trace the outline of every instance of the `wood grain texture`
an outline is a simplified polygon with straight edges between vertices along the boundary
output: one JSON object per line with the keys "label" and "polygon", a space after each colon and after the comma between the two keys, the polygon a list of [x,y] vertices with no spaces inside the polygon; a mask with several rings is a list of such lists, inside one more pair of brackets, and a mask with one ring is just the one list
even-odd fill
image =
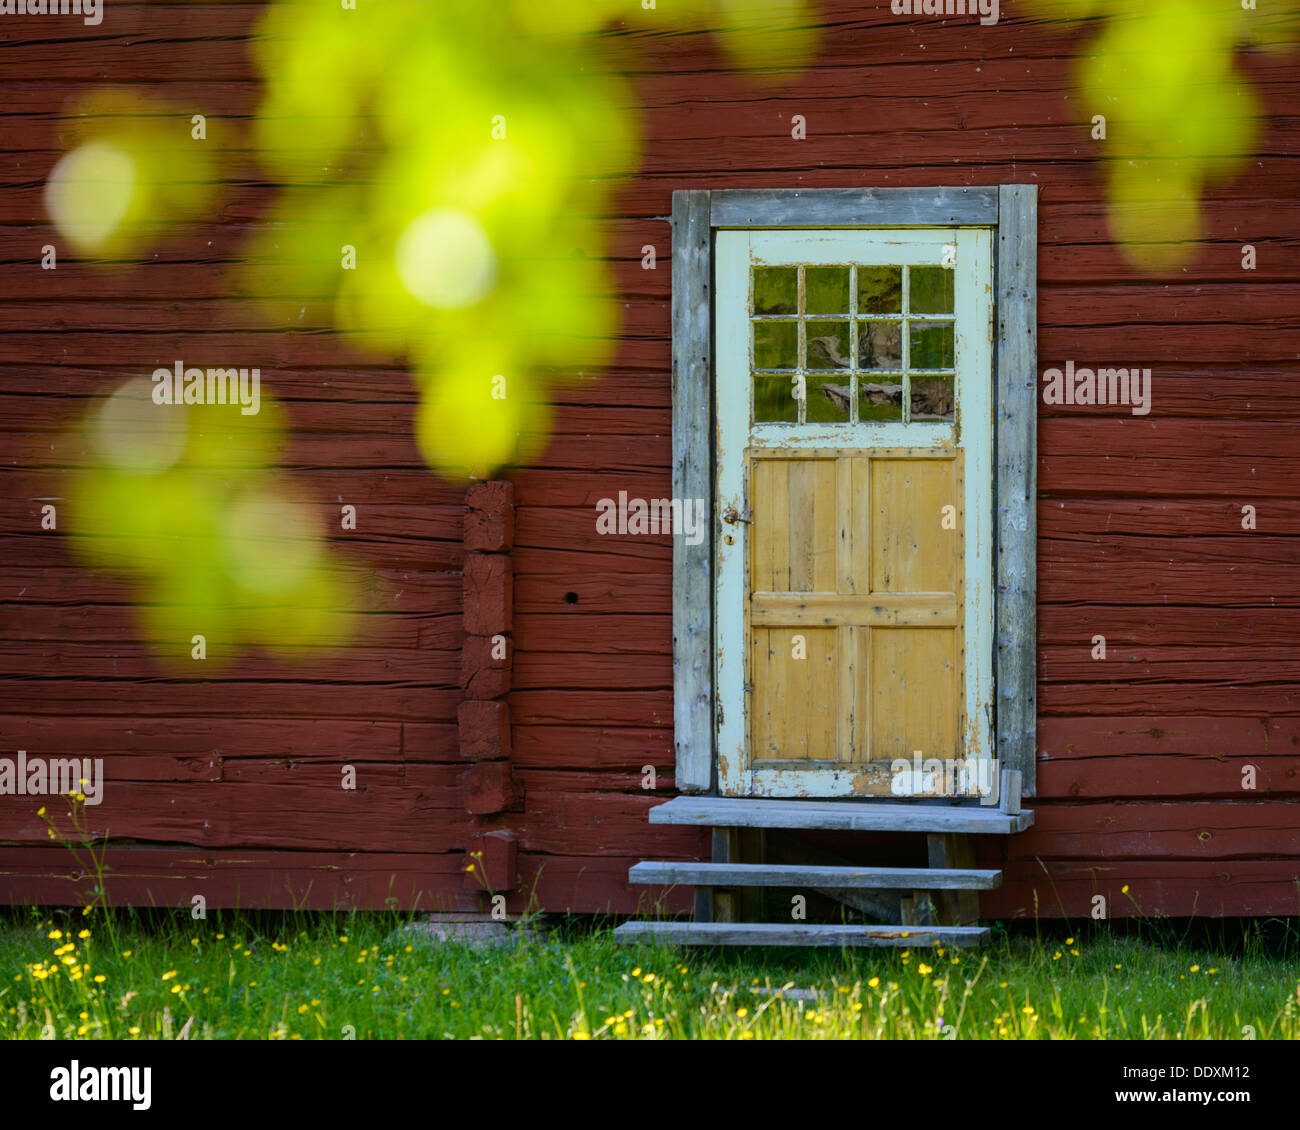
{"label": "wood grain texture", "polygon": [[[958,22],[903,29],[883,5],[817,0],[825,35],[812,69],[757,86],[735,71],[711,34],[617,25],[606,39],[610,65],[631,74],[645,142],[642,172],[612,197],[578,252],[608,264],[625,315],[611,366],[555,384],[555,438],[536,466],[515,471],[515,629],[528,686],[512,694],[513,757],[531,796],[517,872],[546,910],[633,912],[644,897],[684,912],[690,893],[628,888],[627,867],[644,857],[708,858],[707,831],[648,826],[645,810],[674,791],[672,549],[666,539],[596,536],[591,508],[614,488],[650,499],[674,492],[671,271],[663,269],[674,191],[835,190],[843,200],[946,183],[969,198],[1015,183],[1038,186],[1038,325],[1042,361],[1152,366],[1153,414],[1135,419],[1124,408],[1046,405],[1026,387],[1025,407],[1039,419],[1036,502],[1040,557],[1034,690],[1038,697],[1036,858],[1012,858],[1003,889],[980,896],[984,915],[1087,915],[1092,892],[1107,892],[1110,914],[1295,915],[1299,855],[1286,830],[1300,792],[1300,698],[1292,655],[1300,624],[1300,460],[1295,455],[1300,231],[1300,71],[1295,54],[1248,52],[1241,61],[1263,102],[1267,142],[1244,170],[1203,199],[1204,232],[1184,269],[1147,279],[1114,244],[1104,191],[1110,160],[1093,143],[1071,79],[1091,44],[1060,25],[1011,13],[976,37]],[[297,296],[317,327],[265,323],[233,270],[281,189],[238,143],[217,211],[108,273],[61,253],[58,271],[39,269],[40,246],[59,240],[43,209],[44,178],[73,140],[63,102],[90,83],[138,84],[244,134],[262,94],[252,61],[260,3],[119,3],[99,29],[60,19],[58,37],[21,20],[5,23],[0,245],[0,644],[10,675],[0,687],[0,750],[100,757],[137,806],[128,821],[172,846],[110,845],[108,883],[114,900],[186,906],[196,890],[216,905],[481,908],[480,896],[464,888],[454,812],[405,799],[402,773],[415,763],[465,768],[456,735],[464,489],[428,473],[412,437],[418,393],[400,358],[360,358],[330,329],[322,295]],[[130,590],[117,576],[77,565],[69,536],[39,532],[41,499],[64,497],[82,454],[55,456],[49,441],[143,366],[196,352],[249,359],[287,410],[291,431],[283,462],[320,506],[358,505],[358,531],[332,536],[361,587],[366,632],[307,676],[258,657],[194,683],[149,670]],[[79,902],[65,851],[33,841],[0,847],[0,897],[15,902]],[[375,792],[335,830],[292,809],[315,801],[344,762],[375,771]],[[368,851],[246,846],[285,810],[285,841],[366,842]],[[364,813],[388,817],[420,850],[397,850]],[[806,143],[789,139],[793,102],[811,124]],[[351,145],[343,162],[369,161],[374,142]],[[640,268],[645,243],[659,248],[660,270]],[[1089,658],[1095,633],[1108,637],[1108,659]],[[1257,270],[1242,271],[1241,246],[1258,248]],[[1258,530],[1240,528],[1246,503],[1258,507]],[[248,263],[254,283],[272,278],[271,264]],[[656,768],[657,791],[641,790],[642,766]],[[897,97],[920,74],[926,98]],[[1244,767],[1257,769],[1257,791],[1241,789]],[[239,847],[207,847],[211,835],[236,837]]]}
{"label": "wood grain texture", "polygon": [[996,223],[998,212],[998,194],[993,188],[940,188],[932,189],[886,188],[882,189],[824,189],[722,190],[712,194],[711,222],[715,228],[772,227],[859,227],[985,225]]}
{"label": "wood grain texture", "polygon": [[672,260],[673,288],[672,325],[673,356],[672,497],[683,500],[702,500],[706,536],[693,546],[683,537],[672,538],[673,604],[673,681],[677,787],[687,793],[710,789],[713,771],[712,538],[712,363],[710,321],[712,267],[709,193],[685,190],[673,193]]}
{"label": "wood grain texture", "polygon": [[1028,828],[1035,822],[1032,811],[1009,815],[990,807],[921,803],[923,802],[857,801],[852,802],[705,797],[680,797],[650,809],[651,824],[809,829],[857,831],[943,832],[1005,835]]}
{"label": "wood grain texture", "polygon": [[978,945],[988,940],[990,931],[985,927],[921,927],[830,925],[790,923],[666,922],[631,921],[619,926],[613,933],[615,941],[628,944],[646,943],[668,945],[735,945],[853,947],[882,946],[905,948],[938,944],[961,947]]}
{"label": "wood grain texture", "polygon": [[849,887],[871,889],[992,889],[1000,884],[1000,872],[984,870],[827,867],[805,865],[645,862],[632,868],[629,877],[636,884],[676,884],[732,886],[806,887],[819,888]]}
{"label": "wood grain texture", "polygon": [[1002,767],[1020,771],[1024,796],[1036,795],[1034,728],[1037,714],[1035,656],[1037,584],[1036,487],[1037,355],[1037,186],[1005,184],[1001,190],[996,246],[997,307],[995,429],[996,465],[995,663],[997,759]]}

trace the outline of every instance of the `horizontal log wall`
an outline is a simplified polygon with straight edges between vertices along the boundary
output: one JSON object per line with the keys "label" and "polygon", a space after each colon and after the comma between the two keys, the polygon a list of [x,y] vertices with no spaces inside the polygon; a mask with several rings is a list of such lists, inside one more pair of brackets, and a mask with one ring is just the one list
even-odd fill
{"label": "horizontal log wall", "polygon": [[[1040,363],[1152,367],[1154,409],[1142,418],[1117,408],[1039,407],[1039,780],[1036,828],[1011,842],[1006,885],[982,900],[986,915],[1087,914],[1093,893],[1109,894],[1111,913],[1295,914],[1300,851],[1300,463],[1295,358],[1300,349],[1300,56],[1250,54],[1243,61],[1270,114],[1256,161],[1205,199],[1206,238],[1188,265],[1153,279],[1136,273],[1110,241],[1101,154],[1072,81],[1080,34],[1020,19],[1009,3],[998,26],[891,17],[887,4],[820,0],[823,45],[812,69],[758,84],[731,71],[712,36],[644,25],[609,35],[610,66],[632,74],[645,130],[643,172],[617,195],[601,225],[604,245],[571,249],[610,259],[624,307],[617,357],[601,379],[557,389],[553,439],[535,466],[515,475],[509,764],[524,802],[491,818],[517,850],[513,910],[533,891],[546,910],[632,910],[626,867],[638,858],[694,858],[706,849],[697,831],[648,826],[645,811],[672,790],[671,546],[667,538],[601,536],[594,505],[619,493],[650,499],[671,493],[669,215],[674,188],[1040,185]],[[94,81],[149,84],[158,96],[246,127],[259,94],[248,48],[258,4],[115,4],[96,29],[62,19],[58,37],[4,20],[0,82],[0,431],[0,753],[104,755],[116,785],[91,820],[112,835],[110,891],[123,900],[291,905],[309,889],[311,904],[481,906],[463,878],[464,853],[483,821],[465,809],[467,761],[459,741],[465,495],[424,468],[413,440],[414,386],[400,366],[362,362],[331,333],[266,330],[228,269],[277,193],[249,152],[224,188],[219,212],[110,278],[69,258],[42,272],[44,178],[68,142],[59,107]],[[249,656],[199,682],[164,673],[141,638],[126,586],[71,557],[73,531],[39,532],[40,498],[62,497],[74,465],[50,452],[52,436],[128,376],[195,349],[260,366],[291,427],[283,463],[314,500],[358,506],[358,530],[330,536],[360,585],[367,632],[305,671]],[[71,870],[30,806],[0,797],[0,896],[21,902],[69,899]],[[340,764],[358,765],[358,791],[337,789]],[[1258,248],[1258,270],[1241,271],[1242,244]],[[1244,762],[1259,770],[1255,793],[1240,790]],[[1245,504],[1258,507],[1258,530],[1240,529]],[[806,116],[808,139],[790,139],[794,113]],[[641,269],[643,245],[657,247],[658,270]],[[1107,660],[1090,659],[1095,634],[1107,636]]]}

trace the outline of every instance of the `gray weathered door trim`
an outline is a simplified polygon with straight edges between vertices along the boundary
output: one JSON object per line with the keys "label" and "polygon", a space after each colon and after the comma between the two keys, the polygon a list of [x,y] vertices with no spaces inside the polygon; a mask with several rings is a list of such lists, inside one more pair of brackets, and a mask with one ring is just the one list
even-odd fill
{"label": "gray weathered door trim", "polygon": [[681,792],[703,792],[713,787],[713,654],[712,633],[713,583],[712,348],[712,234],[709,215],[709,191],[674,191],[672,227],[673,436],[672,497],[683,500],[703,500],[704,537],[693,547],[680,535],[673,537],[673,660],[674,678],[675,786]]}
{"label": "gray weathered door trim", "polygon": [[1020,770],[1023,796],[1036,796],[1036,498],[1037,351],[1036,342],[1037,248],[1037,185],[1003,185],[1000,192],[996,245],[994,484],[997,511],[995,525],[995,726],[997,755],[1003,769]]}
{"label": "gray weathered door trim", "polygon": [[1021,771],[1023,795],[1035,795],[1036,735],[1036,456],[1037,378],[1036,333],[1037,185],[1005,185],[996,187],[902,189],[682,190],[673,193],[672,241],[673,413],[673,495],[681,500],[701,500],[709,534],[693,547],[680,536],[673,541],[673,643],[676,788],[685,793],[714,791],[713,552],[713,233],[718,227],[855,227],[982,226],[994,228],[996,285],[994,461],[996,512],[994,657],[996,750],[1002,768]]}

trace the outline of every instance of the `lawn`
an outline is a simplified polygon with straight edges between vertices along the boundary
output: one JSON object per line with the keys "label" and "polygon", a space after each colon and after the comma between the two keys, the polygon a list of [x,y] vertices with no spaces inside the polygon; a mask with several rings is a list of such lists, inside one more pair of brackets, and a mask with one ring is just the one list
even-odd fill
{"label": "lawn", "polygon": [[606,925],[561,921],[537,939],[492,949],[437,942],[406,928],[411,917],[378,913],[214,914],[203,922],[159,912],[117,912],[79,911],[8,911],[0,920],[0,1036],[7,1038],[181,1038],[305,1039],[518,1038],[565,1039],[713,1038],[1092,1039],[1297,1038],[1300,1034],[1300,963],[1295,932],[1223,926],[1218,937],[1177,937],[1168,923],[1116,933],[1094,926],[1010,934],[1000,928],[985,949],[716,951],[617,947]]}

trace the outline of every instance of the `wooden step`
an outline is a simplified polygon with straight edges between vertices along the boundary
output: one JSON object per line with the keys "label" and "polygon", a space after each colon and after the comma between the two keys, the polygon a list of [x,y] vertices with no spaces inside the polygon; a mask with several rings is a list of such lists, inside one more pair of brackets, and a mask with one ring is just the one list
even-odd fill
{"label": "wooden step", "polygon": [[1033,825],[1032,811],[1009,813],[994,807],[964,806],[902,801],[814,801],[680,796],[649,810],[649,823],[726,827],[739,827],[954,833],[959,834],[1009,834],[1021,831]]}
{"label": "wooden step", "polygon": [[989,937],[989,928],[977,926],[887,926],[790,923],[739,923],[640,921],[622,923],[614,932],[615,942],[681,945],[828,946],[869,946],[924,947],[936,943],[967,948],[985,943]]}
{"label": "wooden step", "polygon": [[805,887],[814,889],[843,888],[922,890],[957,889],[986,890],[1001,887],[1002,873],[997,870],[831,866],[647,861],[634,865],[629,873],[630,882],[638,884],[746,887]]}

